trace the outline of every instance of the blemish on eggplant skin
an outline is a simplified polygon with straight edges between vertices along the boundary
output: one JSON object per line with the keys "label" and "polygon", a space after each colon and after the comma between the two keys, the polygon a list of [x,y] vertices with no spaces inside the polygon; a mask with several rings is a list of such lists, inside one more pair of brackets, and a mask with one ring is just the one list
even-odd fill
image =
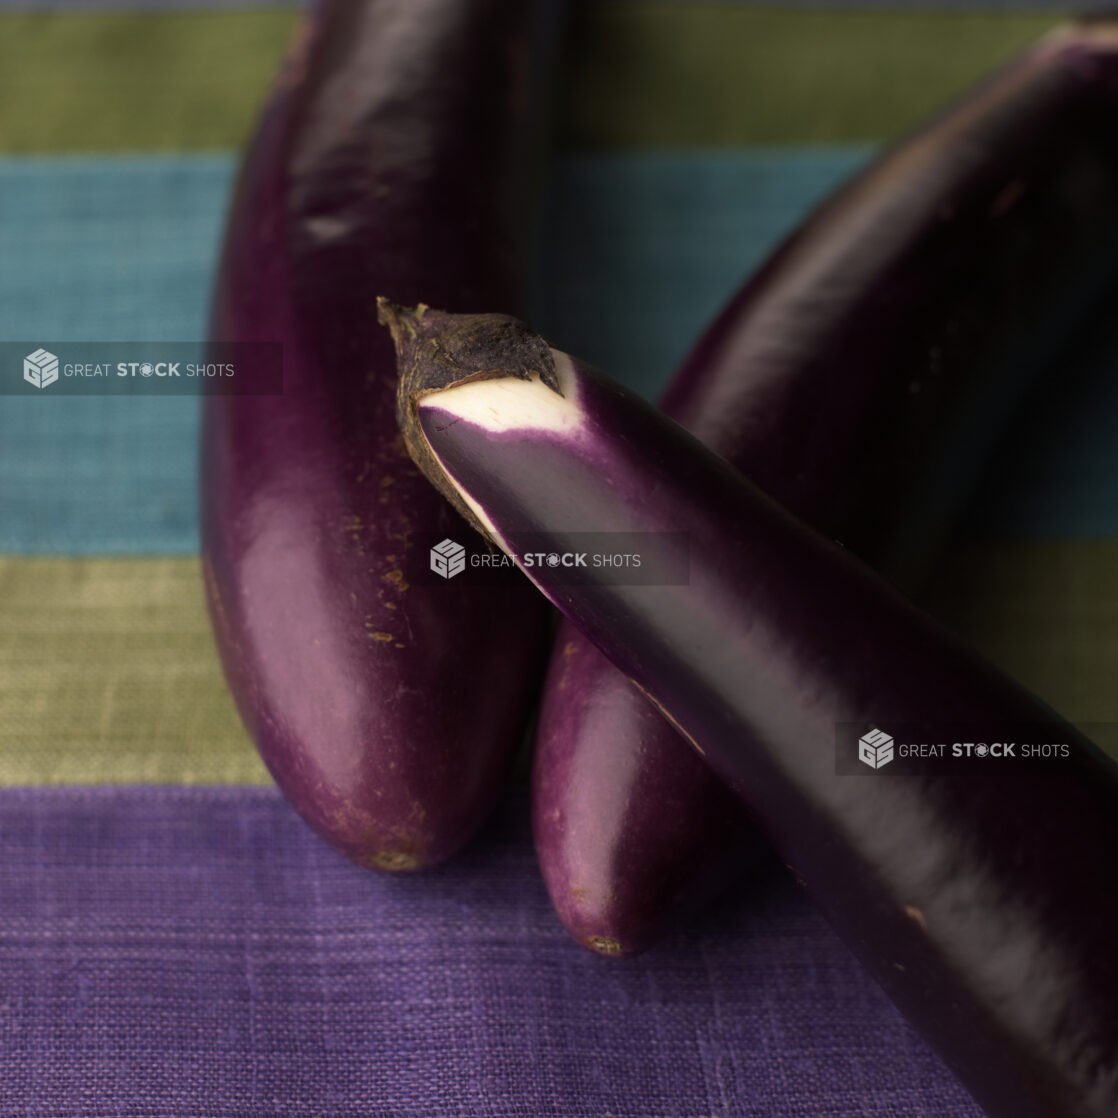
{"label": "blemish on eggplant skin", "polygon": [[394,585],[401,593],[407,591],[410,585],[406,580],[402,570],[396,568],[385,573],[383,578]]}
{"label": "blemish on eggplant skin", "polygon": [[345,237],[352,228],[351,223],[332,215],[311,216],[304,220],[303,225],[304,230],[311,239],[319,243],[331,243]]}
{"label": "blemish on eggplant skin", "polygon": [[923,913],[917,906],[907,905],[904,908],[905,915],[910,919],[923,931],[927,931],[927,922]]}
{"label": "blemish on eggplant skin", "polygon": [[393,634],[381,631],[375,631],[370,633],[371,638],[379,642],[391,642],[395,640]]}

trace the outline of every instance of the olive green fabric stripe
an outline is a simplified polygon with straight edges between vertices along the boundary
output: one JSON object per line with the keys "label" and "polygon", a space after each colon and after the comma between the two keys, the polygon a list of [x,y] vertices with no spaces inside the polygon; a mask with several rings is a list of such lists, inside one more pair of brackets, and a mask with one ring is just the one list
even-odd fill
{"label": "olive green fabric stripe", "polygon": [[578,146],[615,148],[629,146],[703,147],[872,141],[897,136],[1061,20],[1057,12],[894,10],[787,10],[691,3],[645,3],[633,0],[593,6],[578,34],[563,111],[564,139]]}
{"label": "olive green fabric stripe", "polygon": [[[222,678],[205,614],[198,561],[194,558],[70,559],[0,558],[0,785],[83,783],[268,783],[270,779],[241,727]],[[941,617],[1072,721],[1083,724],[1118,758],[1118,540],[1054,540],[975,545],[955,552],[944,565],[928,601]]]}
{"label": "olive green fabric stripe", "polygon": [[10,153],[228,149],[242,144],[288,44],[298,13],[290,8],[211,12],[0,13],[0,151]]}
{"label": "olive green fabric stripe", "polygon": [[[764,144],[872,141],[894,136],[933,110],[1060,19],[1043,11],[785,10],[733,5],[617,0],[581,6],[560,98],[561,133],[566,147],[731,147]],[[212,12],[1,13],[0,21],[0,152],[203,150],[235,148],[243,141],[285,48],[297,16],[290,7]]]}
{"label": "olive green fabric stripe", "polygon": [[0,558],[0,785],[155,782],[188,783],[267,783],[270,779],[241,726],[221,675],[203,602],[199,561],[194,558],[98,559],[13,558]]}
{"label": "olive green fabric stripe", "polygon": [[1118,540],[1053,540],[977,544],[955,550],[941,568],[927,600],[933,612],[1072,722],[1082,725],[1118,760]]}

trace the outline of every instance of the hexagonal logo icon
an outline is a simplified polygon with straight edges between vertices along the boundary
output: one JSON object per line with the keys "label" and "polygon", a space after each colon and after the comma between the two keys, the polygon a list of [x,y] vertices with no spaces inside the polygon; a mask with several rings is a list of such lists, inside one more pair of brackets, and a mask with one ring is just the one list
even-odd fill
{"label": "hexagonal logo icon", "polygon": [[39,348],[24,359],[24,379],[35,386],[41,389],[46,387],[58,380],[58,374],[59,362],[56,356],[43,348]]}
{"label": "hexagonal logo icon", "polygon": [[449,579],[465,570],[466,552],[463,546],[447,538],[430,550],[430,569],[445,579]]}
{"label": "hexagonal logo icon", "polygon": [[858,756],[860,761],[876,770],[887,764],[894,759],[894,738],[880,729],[873,729],[859,739]]}

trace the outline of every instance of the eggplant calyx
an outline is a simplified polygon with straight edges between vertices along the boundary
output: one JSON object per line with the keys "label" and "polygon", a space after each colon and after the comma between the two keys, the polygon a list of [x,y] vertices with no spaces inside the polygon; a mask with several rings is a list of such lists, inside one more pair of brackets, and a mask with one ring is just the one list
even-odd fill
{"label": "eggplant calyx", "polygon": [[513,378],[526,381],[536,379],[562,397],[554,356],[544,340],[516,318],[499,314],[452,314],[422,305],[405,309],[382,296],[377,299],[378,321],[390,330],[397,354],[397,418],[408,452],[419,467],[464,518],[487,537],[490,533],[463,499],[438,462],[418,421],[418,406],[424,397],[470,382]]}

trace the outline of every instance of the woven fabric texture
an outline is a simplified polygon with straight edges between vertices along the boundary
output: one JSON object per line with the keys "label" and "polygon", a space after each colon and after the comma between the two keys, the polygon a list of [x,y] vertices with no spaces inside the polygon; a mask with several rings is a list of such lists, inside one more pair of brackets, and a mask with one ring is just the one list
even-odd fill
{"label": "woven fabric texture", "polygon": [[[98,360],[97,342],[188,341],[203,338],[208,295],[233,168],[233,157],[196,153],[186,157],[8,157],[0,161],[0,337],[37,346],[57,341],[89,342],[89,361]],[[40,398],[4,396],[0,405],[0,551],[74,554],[197,553],[196,472],[198,400],[185,397],[65,397],[66,383],[59,383]]]}
{"label": "woven fabric texture", "polygon": [[854,3],[839,11],[807,7],[793,11],[769,5],[650,3],[628,1],[598,5],[583,14],[584,32],[573,55],[567,93],[561,104],[563,135],[569,145],[600,147],[700,147],[869,141],[895,137],[973,84],[989,71],[1059,21],[1059,12],[989,11],[979,7],[953,10],[866,8]]}
{"label": "woven fabric texture", "polygon": [[[651,396],[656,394],[703,325],[752,267],[822,195],[869,156],[865,148],[568,157],[557,167],[551,199],[540,321],[557,343],[591,358]],[[0,159],[0,257],[0,336],[36,346],[54,341],[174,341],[201,338],[223,214],[235,167],[232,156],[195,155]],[[198,547],[196,513],[197,400],[181,397],[67,397],[64,382],[41,397],[8,397],[0,412],[0,551],[65,554],[195,554]]]}
{"label": "woven fabric texture", "polygon": [[[770,868],[644,958],[599,960],[571,944],[550,910],[531,847],[523,795],[512,794],[480,839],[446,868],[415,878],[386,878],[355,868],[326,848],[283,802],[245,736],[222,681],[201,597],[195,503],[197,400],[65,397],[61,390],[37,399],[0,396],[0,1058],[0,1114],[31,1118],[862,1118],[981,1118],[975,1104],[894,1010],[778,867]],[[721,300],[812,203],[877,148],[1059,19],[1057,11],[992,11],[922,0],[808,6],[689,0],[575,0],[578,23],[558,108],[565,151],[554,176],[540,317],[553,336],[653,395]],[[220,0],[0,0],[0,337],[34,343],[198,339],[235,159],[296,19],[295,4]],[[1113,679],[1118,657],[1118,449],[1108,433],[1118,406],[1104,353],[1062,398],[1038,396],[1025,428],[1031,443],[1056,418],[1060,435],[1023,465],[1010,446],[1000,457],[973,512],[967,547],[948,561],[934,590],[940,613],[1074,719],[1118,722]]]}
{"label": "woven fabric texture", "polygon": [[0,557],[0,784],[125,782],[267,782],[268,776],[241,727],[221,675],[204,606],[199,562],[196,558],[59,560]]}
{"label": "woven fabric texture", "polygon": [[[1015,11],[852,8],[840,11],[659,0],[573,2],[578,18],[558,106],[564,143],[581,148],[696,147],[873,141],[897,135],[1060,20],[1060,11]],[[211,150],[235,147],[243,140],[297,18],[293,6],[246,7],[219,12],[191,10],[141,13],[109,10],[0,13],[0,152]],[[43,59],[49,59],[53,81],[41,82]]]}
{"label": "woven fabric texture", "polygon": [[[568,156],[559,162],[552,183],[539,320],[556,343],[601,365],[649,396],[656,396],[693,339],[741,280],[818,199],[872,155],[866,147],[742,151],[633,153]],[[31,345],[58,340],[182,340],[201,337],[223,210],[235,166],[230,156],[173,156],[0,160],[0,253],[0,338],[24,338]],[[0,551],[65,554],[194,554],[197,549],[196,497],[197,401],[189,398],[66,397],[64,384],[49,398],[9,397],[0,411]],[[990,474],[971,520],[971,530],[986,535],[1108,536],[1118,532],[1118,446],[1110,432],[1118,410],[1117,341],[1105,336],[1062,361],[1061,376],[1037,396]]]}
{"label": "woven fabric texture", "polygon": [[980,1118],[980,1112],[890,1006],[783,874],[757,880],[749,906],[720,910],[652,955],[621,963],[592,957],[569,942],[555,920],[535,866],[522,801],[512,804],[454,867],[415,878],[385,878],[351,866],[312,838],[272,790],[138,789],[0,791],[0,965],[3,1113],[29,1118],[224,1118],[235,1115],[353,1118],[701,1118]]}
{"label": "woven fabric texture", "polygon": [[[0,785],[153,782],[190,783],[267,783],[269,779],[238,720],[220,674],[202,599],[199,565],[195,558],[70,560],[11,557],[0,559]],[[1054,540],[988,543],[957,549],[944,563],[929,596],[934,612],[1118,756],[1118,589],[1118,540]]]}

